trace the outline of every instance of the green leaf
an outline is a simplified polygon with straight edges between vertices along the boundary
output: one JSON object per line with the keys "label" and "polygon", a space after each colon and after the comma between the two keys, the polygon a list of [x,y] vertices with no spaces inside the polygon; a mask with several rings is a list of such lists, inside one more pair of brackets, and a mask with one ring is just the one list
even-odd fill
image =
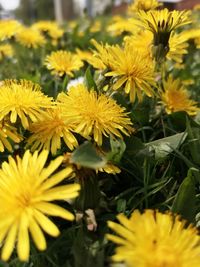
{"label": "green leaf", "polygon": [[81,145],[72,153],[71,162],[78,165],[88,168],[96,169],[104,167],[106,165],[107,161],[106,159],[98,154],[95,148],[92,144],[92,143],[87,141]]}
{"label": "green leaf", "polygon": [[195,222],[195,217],[197,208],[196,201],[197,201],[195,193],[195,189],[196,183],[195,178],[194,176],[196,172],[200,173],[199,172],[198,170],[194,168],[190,168],[188,172],[187,177],[184,179],[179,188],[173,203],[171,210],[175,213],[181,214],[182,215],[184,219],[188,220],[190,222]]}
{"label": "green leaf", "polygon": [[136,103],[131,110],[131,111],[130,115],[134,122],[138,123],[140,126],[144,126],[148,124],[149,123],[150,115],[151,109],[152,111],[151,100],[147,97],[145,97],[142,103]]}
{"label": "green leaf", "polygon": [[145,145],[143,144],[141,140],[133,135],[130,137],[125,138],[126,148],[126,153],[130,156],[134,156],[145,149]]}
{"label": "green leaf", "polygon": [[62,83],[62,90],[65,91],[66,91],[68,83],[69,83],[69,78],[66,74]]}
{"label": "green leaf", "polygon": [[117,202],[117,212],[120,213],[125,212],[126,208],[126,204],[127,204],[125,199],[119,199]]}
{"label": "green leaf", "polygon": [[187,134],[188,133],[182,132],[184,133],[179,133],[168,137],[156,140],[146,144],[146,147],[150,149],[151,150],[153,149],[155,152],[155,157],[156,159],[160,159],[164,158],[168,155],[175,149],[176,149],[185,141]]}
{"label": "green leaf", "polygon": [[172,114],[168,115],[168,122],[170,126],[170,128],[174,129],[176,131],[185,131],[186,127],[186,119],[188,115],[187,114],[185,111],[180,111],[178,112],[173,112]]}
{"label": "green leaf", "polygon": [[188,136],[188,146],[190,153],[192,157],[193,162],[196,164],[200,164],[200,156],[199,152],[200,148],[200,143],[199,139],[200,133],[200,129],[195,127],[191,127],[191,124],[188,118],[186,121],[186,129]]}
{"label": "green leaf", "polygon": [[97,86],[92,75],[90,66],[89,66],[86,71],[85,74],[85,78],[86,84],[89,89],[93,89],[98,92]]}
{"label": "green leaf", "polygon": [[119,163],[121,159],[126,148],[126,145],[124,141],[120,139],[116,139],[110,138],[110,140],[111,152],[108,153],[106,157],[108,161],[112,161],[113,162]]}
{"label": "green leaf", "polygon": [[79,195],[75,202],[76,209],[81,210],[79,211],[84,211],[88,209],[95,209],[99,207],[100,196],[100,192],[98,182],[98,177],[94,174],[96,173],[89,173],[88,171],[87,177],[83,177],[85,178],[80,181],[81,186],[81,190]]}

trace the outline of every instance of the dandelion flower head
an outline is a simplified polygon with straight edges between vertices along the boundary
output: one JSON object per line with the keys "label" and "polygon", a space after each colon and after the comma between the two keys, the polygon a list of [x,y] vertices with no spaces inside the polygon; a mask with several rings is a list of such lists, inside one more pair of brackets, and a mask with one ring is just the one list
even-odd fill
{"label": "dandelion flower head", "polygon": [[1,45],[0,46],[0,61],[4,58],[9,57],[9,58],[13,56],[14,55],[14,51],[11,45],[9,44],[3,44]]}
{"label": "dandelion flower head", "polygon": [[150,57],[146,57],[146,54],[142,54],[140,50],[133,50],[132,46],[127,45],[123,48],[118,46],[112,47],[109,51],[112,56],[112,60],[110,63],[110,70],[104,75],[107,77],[113,77],[114,79],[113,89],[116,90],[123,88],[126,94],[129,94],[131,103],[135,101],[136,97],[141,101],[143,97],[143,93],[150,97],[154,96],[154,91],[153,87],[156,85],[155,80],[155,72],[154,74],[155,65],[154,61]]}
{"label": "dandelion flower head", "polygon": [[16,35],[16,40],[21,44],[26,47],[31,48],[38,48],[39,46],[43,46],[45,43],[45,39],[43,35],[37,30],[34,29],[30,27],[23,27]]}
{"label": "dandelion flower head", "polygon": [[147,12],[141,11],[138,12],[139,17],[143,23],[143,26],[154,33],[164,32],[166,33],[170,33],[174,30],[181,26],[186,25],[191,22],[190,17],[189,19],[190,11],[176,11],[178,10],[170,11],[166,8],[161,10],[152,10]]}
{"label": "dandelion flower head", "polygon": [[167,113],[170,114],[174,112],[181,111],[185,111],[190,115],[196,115],[196,114],[199,109],[197,106],[197,102],[191,99],[190,98],[189,93],[183,84],[182,84],[180,79],[174,79],[171,75],[167,80],[163,82],[163,90],[161,94],[161,100],[164,106]]}
{"label": "dandelion flower head", "polygon": [[23,127],[28,128],[30,121],[35,121],[40,118],[41,114],[45,108],[48,108],[52,106],[52,99],[49,97],[44,95],[41,91],[39,85],[27,80],[5,80],[0,86],[0,120],[4,119],[8,115],[11,123],[16,123],[18,117],[20,119]]}
{"label": "dandelion flower head", "polygon": [[139,17],[144,28],[150,31],[154,34],[154,38],[153,43],[155,47],[154,48],[153,55],[157,58],[155,59],[160,59],[164,58],[169,50],[169,39],[172,32],[179,27],[187,24],[191,22],[189,18],[190,12],[188,11],[176,11],[178,10],[170,11],[166,8],[162,10],[152,10],[147,12],[141,11],[138,12]]}
{"label": "dandelion flower head", "polygon": [[111,46],[107,44],[99,44],[96,40],[92,39],[91,42],[94,46],[96,49],[97,50],[93,50],[93,55],[87,60],[89,64],[90,64],[95,68],[102,71],[108,68],[109,70],[110,66],[110,62],[112,61],[112,56],[109,52],[108,50]]}
{"label": "dandelion flower head", "polygon": [[38,21],[32,25],[33,28],[38,30],[42,33],[47,33],[48,36],[53,39],[57,39],[62,37],[64,33],[63,29],[54,21]]}
{"label": "dandelion flower head", "polygon": [[101,147],[103,140],[103,136],[107,137],[112,136],[122,138],[122,133],[129,136],[132,131],[132,124],[124,108],[118,105],[114,100],[107,96],[103,94],[98,95],[94,90],[88,91],[85,85],[79,84],[74,87],[70,87],[70,91],[66,94],[62,93],[58,96],[58,100],[63,111],[62,111],[66,120],[67,121],[76,123],[75,131],[81,135],[86,138],[93,137],[94,141]]}
{"label": "dandelion flower head", "polygon": [[115,255],[112,257],[115,262],[124,261],[128,267],[198,267],[199,263],[200,247],[199,248],[200,237],[196,228],[190,226],[186,228],[185,225],[185,221],[181,221],[179,217],[171,214],[165,214],[152,210],[147,210],[142,214],[136,209],[131,215],[130,219],[126,218],[123,214],[118,215],[117,217],[120,223],[117,223],[109,221],[108,226],[118,235],[108,234],[107,238],[117,244]]}
{"label": "dandelion flower head", "polygon": [[31,150],[38,150],[45,149],[50,150],[52,154],[56,154],[57,150],[61,148],[61,140],[63,139],[65,143],[69,149],[73,150],[74,147],[78,146],[78,143],[73,133],[73,124],[66,123],[64,119],[61,111],[59,107],[55,107],[51,109],[49,109],[43,113],[40,119],[36,122],[31,124],[29,128],[29,130],[32,134],[28,140],[28,144],[31,145]]}
{"label": "dandelion flower head", "polygon": [[129,49],[133,48],[132,49],[136,50],[146,57],[152,57],[152,51],[151,51],[153,39],[153,34],[149,31],[145,30],[141,30],[136,34],[134,34],[129,36],[125,36],[124,41],[124,46],[127,47],[129,46],[130,48]]}
{"label": "dandelion flower head", "polygon": [[119,36],[124,33],[134,33],[138,31],[139,29],[139,28],[136,22],[137,22],[137,20],[133,18],[124,18],[121,16],[114,16],[108,26],[107,31],[111,34],[115,36]]}
{"label": "dandelion flower head", "polygon": [[21,28],[22,27],[20,23],[18,21],[14,20],[0,20],[0,41],[5,41],[3,40],[9,39],[15,35]]}
{"label": "dandelion flower head", "polygon": [[53,201],[58,200],[62,201],[69,198],[75,198],[78,194],[80,187],[78,184],[71,184],[57,185],[71,175],[72,171],[71,167],[68,167],[54,174],[53,173],[61,164],[63,160],[62,156],[56,158],[55,160],[51,161],[47,167],[45,167],[48,155],[48,152],[44,149],[39,155],[37,151],[32,154],[27,150],[21,159],[18,155],[16,160],[10,156],[7,162],[3,162],[0,172],[0,227],[1,230],[0,239],[2,246],[1,256],[2,260],[7,261],[10,257],[15,247],[15,243],[17,243],[16,247],[18,256],[21,261],[28,261],[30,250],[30,234],[36,246],[40,250],[46,250],[46,240],[43,231],[54,237],[59,236],[59,228],[50,220],[48,216],[56,216],[68,220],[74,220],[74,215],[70,212],[56,204],[50,203]]}
{"label": "dandelion flower head", "polygon": [[82,61],[86,61],[92,57],[92,53],[89,51],[85,50],[81,50],[78,48],[76,48],[76,53],[80,60]]}
{"label": "dandelion flower head", "polygon": [[46,57],[45,62],[47,69],[51,70],[52,74],[62,76],[65,74],[70,76],[71,77],[75,76],[74,75],[73,72],[78,70],[83,66],[83,62],[80,59],[76,54],[72,54],[71,52],[62,50],[58,50],[53,52],[49,55]]}
{"label": "dandelion flower head", "polygon": [[148,11],[151,10],[155,9],[162,5],[161,3],[156,0],[135,0],[134,3],[131,4],[128,9],[129,13],[134,13],[140,10]]}
{"label": "dandelion flower head", "polygon": [[181,33],[177,34],[176,33],[172,33],[169,40],[169,50],[166,56],[168,58],[166,59],[172,60],[178,63],[182,63],[183,61],[183,56],[188,53],[187,47],[188,49],[189,45],[187,42],[185,37]]}

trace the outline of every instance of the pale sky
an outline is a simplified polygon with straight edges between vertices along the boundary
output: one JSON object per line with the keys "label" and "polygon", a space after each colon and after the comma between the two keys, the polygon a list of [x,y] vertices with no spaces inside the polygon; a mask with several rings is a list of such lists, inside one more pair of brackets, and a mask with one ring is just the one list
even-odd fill
{"label": "pale sky", "polygon": [[0,3],[4,9],[11,10],[12,10],[18,7],[20,0],[0,0]]}

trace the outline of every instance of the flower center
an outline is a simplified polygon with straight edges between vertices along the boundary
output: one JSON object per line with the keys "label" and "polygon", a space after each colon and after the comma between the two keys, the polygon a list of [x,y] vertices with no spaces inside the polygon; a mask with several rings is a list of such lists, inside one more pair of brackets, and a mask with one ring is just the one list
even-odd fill
{"label": "flower center", "polygon": [[29,193],[25,192],[21,194],[17,196],[16,195],[17,202],[18,200],[18,205],[23,208],[28,207],[30,205],[31,201],[31,195]]}

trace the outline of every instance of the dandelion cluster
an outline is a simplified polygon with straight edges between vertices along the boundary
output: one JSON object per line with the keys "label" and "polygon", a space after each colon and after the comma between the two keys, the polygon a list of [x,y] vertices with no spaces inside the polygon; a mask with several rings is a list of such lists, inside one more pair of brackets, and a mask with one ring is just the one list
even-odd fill
{"label": "dandelion cluster", "polygon": [[[110,265],[128,267],[199,267],[200,251],[200,236],[198,231],[200,224],[199,204],[200,158],[200,62],[200,9],[198,4],[193,10],[168,10],[166,4],[156,0],[136,0],[115,9],[107,16],[100,16],[90,19],[86,10],[81,18],[60,24],[49,18],[25,25],[22,19],[0,19],[0,201],[0,265],[9,267],[22,266],[31,267],[50,266],[106,266]],[[40,1],[34,1],[34,9]],[[124,8],[124,14],[116,13]],[[35,12],[36,17],[41,12]]]}

